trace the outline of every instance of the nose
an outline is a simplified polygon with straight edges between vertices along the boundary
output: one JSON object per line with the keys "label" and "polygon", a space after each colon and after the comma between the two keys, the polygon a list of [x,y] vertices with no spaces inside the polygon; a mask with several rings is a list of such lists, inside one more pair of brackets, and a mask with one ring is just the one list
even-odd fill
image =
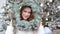
{"label": "nose", "polygon": [[28,12],[24,14],[26,14],[27,17],[29,14]]}

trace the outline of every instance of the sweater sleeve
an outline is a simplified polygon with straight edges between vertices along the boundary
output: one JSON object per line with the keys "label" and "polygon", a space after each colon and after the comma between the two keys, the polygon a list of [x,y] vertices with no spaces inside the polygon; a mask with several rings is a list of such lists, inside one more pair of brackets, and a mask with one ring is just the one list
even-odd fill
{"label": "sweater sleeve", "polygon": [[13,30],[15,29],[11,26],[7,26],[7,28],[5,34],[14,34]]}
{"label": "sweater sleeve", "polygon": [[43,25],[42,27],[41,25],[38,30],[38,34],[45,34],[44,29]]}

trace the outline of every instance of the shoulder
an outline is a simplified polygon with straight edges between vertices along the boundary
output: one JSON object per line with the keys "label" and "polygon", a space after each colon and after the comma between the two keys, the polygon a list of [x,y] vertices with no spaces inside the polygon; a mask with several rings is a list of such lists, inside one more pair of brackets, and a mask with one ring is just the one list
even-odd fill
{"label": "shoulder", "polygon": [[45,34],[53,34],[53,32],[48,28],[50,27],[46,27],[44,28]]}

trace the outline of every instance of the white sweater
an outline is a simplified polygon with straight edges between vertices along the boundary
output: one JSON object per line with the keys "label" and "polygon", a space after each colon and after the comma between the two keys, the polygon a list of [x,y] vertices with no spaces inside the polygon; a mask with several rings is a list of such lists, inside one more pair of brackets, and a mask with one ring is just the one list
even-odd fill
{"label": "white sweater", "polygon": [[[51,30],[47,27],[44,28],[42,25],[41,27],[39,27],[38,31],[24,31],[16,30],[16,34],[53,34]],[[14,28],[10,26],[7,26],[7,30],[6,30],[5,34],[14,34],[13,29],[14,31]]]}
{"label": "white sweater", "polygon": [[[16,30],[16,34],[37,34],[37,31],[24,31]],[[5,34],[14,34],[13,29],[14,31],[14,28],[10,26],[7,26],[7,30],[6,30]]]}

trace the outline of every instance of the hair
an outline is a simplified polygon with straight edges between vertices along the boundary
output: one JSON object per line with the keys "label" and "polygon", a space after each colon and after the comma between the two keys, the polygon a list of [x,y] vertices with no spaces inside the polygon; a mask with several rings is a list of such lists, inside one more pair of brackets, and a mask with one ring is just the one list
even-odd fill
{"label": "hair", "polygon": [[22,6],[20,10],[20,17],[21,19],[19,20],[24,20],[24,18],[22,16],[22,11],[26,8],[30,8],[31,10],[30,17],[26,20],[29,21],[33,19],[34,19],[34,12],[33,12],[31,7],[26,5],[24,6]]}

